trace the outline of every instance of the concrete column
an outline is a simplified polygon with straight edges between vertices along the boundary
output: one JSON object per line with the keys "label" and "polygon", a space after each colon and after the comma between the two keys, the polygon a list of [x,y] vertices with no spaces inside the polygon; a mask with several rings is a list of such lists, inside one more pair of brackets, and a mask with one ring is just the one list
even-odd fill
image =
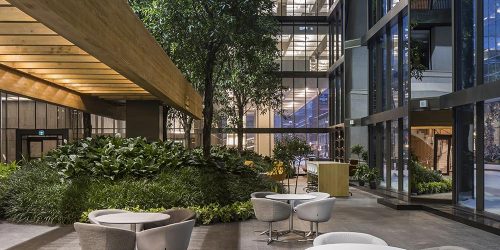
{"label": "concrete column", "polygon": [[157,101],[127,101],[126,106],[126,136],[130,138],[133,137],[144,137],[150,141],[155,141],[160,139],[160,126],[161,122],[160,117],[160,103]]}

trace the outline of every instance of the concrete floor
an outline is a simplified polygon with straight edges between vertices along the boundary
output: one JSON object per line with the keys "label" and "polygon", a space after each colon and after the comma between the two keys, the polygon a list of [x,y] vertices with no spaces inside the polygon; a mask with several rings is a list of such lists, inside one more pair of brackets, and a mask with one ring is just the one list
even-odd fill
{"label": "concrete floor", "polygon": [[[353,196],[348,199],[338,199],[333,214],[333,218],[328,222],[320,225],[320,231],[324,232],[337,231],[352,231],[368,233],[379,237],[387,241],[389,245],[409,249],[419,249],[447,245],[458,245],[472,250],[493,249],[500,249],[500,236],[499,236],[421,211],[397,211],[377,204],[375,196],[352,188]],[[265,229],[267,224],[254,220],[249,221],[196,227],[193,232],[189,249],[297,249],[305,249],[313,244],[306,242],[274,243],[269,246],[265,244],[265,236],[260,236],[256,231]],[[37,247],[40,249],[49,250],[62,249],[79,249],[77,235],[73,232],[51,242]],[[296,228],[305,230],[309,229],[308,223],[295,219]],[[286,229],[289,223],[285,221],[276,224],[275,229]],[[4,239],[4,235],[0,233],[0,247]]]}

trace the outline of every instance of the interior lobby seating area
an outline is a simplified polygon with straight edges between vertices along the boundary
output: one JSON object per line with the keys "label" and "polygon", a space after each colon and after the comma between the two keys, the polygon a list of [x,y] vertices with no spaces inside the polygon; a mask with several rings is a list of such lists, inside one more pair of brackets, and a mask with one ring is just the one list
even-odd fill
{"label": "interior lobby seating area", "polygon": [[496,57],[500,47],[500,0],[211,0],[0,0],[0,249],[11,250],[143,250],[282,249],[333,250],[498,250],[500,241],[500,60]]}

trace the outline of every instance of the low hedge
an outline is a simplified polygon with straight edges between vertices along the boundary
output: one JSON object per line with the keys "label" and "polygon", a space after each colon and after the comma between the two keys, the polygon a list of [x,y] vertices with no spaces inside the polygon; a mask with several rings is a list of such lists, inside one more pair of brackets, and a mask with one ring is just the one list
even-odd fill
{"label": "low hedge", "polygon": [[[201,224],[205,225],[222,222],[223,223],[246,220],[252,218],[254,215],[252,204],[249,200],[245,202],[236,202],[230,205],[222,206],[217,203],[213,203],[208,205],[202,206],[193,206],[187,208],[193,210],[196,214],[196,218],[197,224]],[[127,207],[122,209],[133,212],[162,212],[166,210],[164,207],[156,208],[145,209],[138,207]],[[80,218],[80,222],[89,222],[88,216],[92,209],[83,212]]]}

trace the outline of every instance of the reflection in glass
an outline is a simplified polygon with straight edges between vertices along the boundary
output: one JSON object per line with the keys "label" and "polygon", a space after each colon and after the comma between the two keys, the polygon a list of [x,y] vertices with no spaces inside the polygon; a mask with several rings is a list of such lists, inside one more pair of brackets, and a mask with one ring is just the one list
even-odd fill
{"label": "reflection in glass", "polygon": [[459,204],[466,207],[475,208],[476,204],[476,200],[475,177],[476,173],[475,164],[475,149],[474,145],[475,127],[475,111],[473,105],[467,105],[463,106],[455,107],[455,122],[456,158],[457,184],[456,191]]}
{"label": "reflection in glass", "polygon": [[485,83],[495,82],[500,79],[500,14],[499,10],[500,6],[500,0],[484,0],[484,45],[484,79]]}
{"label": "reflection in glass", "polygon": [[399,131],[399,124],[398,120],[393,120],[391,123],[391,189],[398,191],[398,187],[399,165],[399,135],[398,137]]}
{"label": "reflection in glass", "polygon": [[397,23],[391,27],[390,34],[391,42],[390,40],[391,52],[391,58],[390,56],[391,64],[391,93],[392,97],[390,100],[391,103],[390,108],[395,108],[399,106],[399,73],[398,69],[399,65],[398,61],[399,51],[398,25]]}
{"label": "reflection in glass", "polygon": [[485,211],[496,214],[500,214],[500,98],[498,98],[485,102],[484,107],[484,164],[485,162],[484,171],[484,193]]}
{"label": "reflection in glass", "polygon": [[458,15],[458,19],[460,20],[460,29],[457,29],[456,39],[459,41],[455,43],[456,49],[456,54],[455,58],[460,58],[457,60],[456,81],[456,89],[459,90],[472,87],[474,86],[475,76],[475,42],[476,38],[475,21],[476,17],[475,4],[476,0],[471,0],[469,1],[456,1],[456,11],[455,15]]}

